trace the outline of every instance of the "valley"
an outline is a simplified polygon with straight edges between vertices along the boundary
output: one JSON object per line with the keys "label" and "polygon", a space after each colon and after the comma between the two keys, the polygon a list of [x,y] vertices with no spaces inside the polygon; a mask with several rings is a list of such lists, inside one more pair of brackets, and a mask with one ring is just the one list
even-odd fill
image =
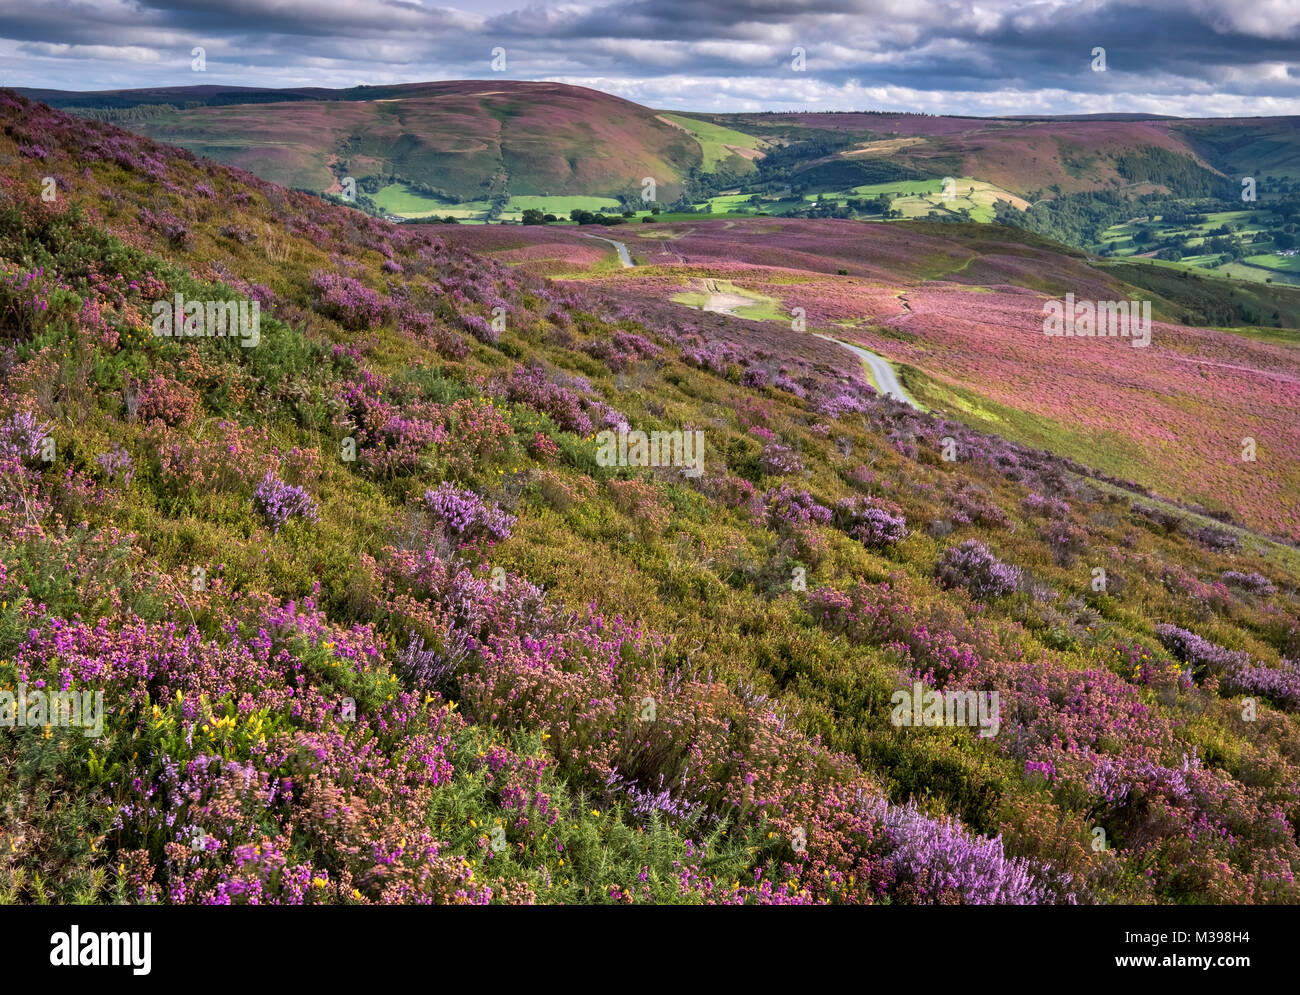
{"label": "valley", "polygon": [[[330,88],[161,87],[135,91],[0,91],[0,903],[18,905],[763,904],[906,905],[1283,905],[1300,903],[1300,296],[1287,250],[1300,216],[1294,118],[994,117],[843,111],[707,112],[656,108],[565,82],[470,79]],[[1130,300],[1151,311],[1150,341],[1080,334],[1072,313]],[[75,693],[82,723],[30,720],[26,701]],[[1070,302],[1071,334],[1050,334],[1046,317]]]}

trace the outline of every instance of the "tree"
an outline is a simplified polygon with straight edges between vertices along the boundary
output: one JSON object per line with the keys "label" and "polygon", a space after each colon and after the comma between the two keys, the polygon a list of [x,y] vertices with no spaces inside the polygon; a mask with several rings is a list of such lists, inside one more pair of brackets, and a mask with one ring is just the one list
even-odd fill
{"label": "tree", "polygon": [[522,215],[521,223],[525,225],[538,225],[546,223],[546,218],[542,211],[534,208],[523,210]]}

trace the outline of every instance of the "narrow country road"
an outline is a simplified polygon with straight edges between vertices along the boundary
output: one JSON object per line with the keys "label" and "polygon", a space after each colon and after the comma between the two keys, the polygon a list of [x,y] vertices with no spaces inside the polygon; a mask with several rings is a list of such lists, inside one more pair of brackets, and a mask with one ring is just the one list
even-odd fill
{"label": "narrow country road", "polygon": [[588,233],[581,233],[589,237],[594,238],[608,243],[614,246],[619,255],[621,263],[624,268],[631,268],[635,265],[632,260],[625,244],[621,242],[605,237]]}
{"label": "narrow country road", "polygon": [[813,332],[817,337],[835,343],[857,355],[869,369],[873,379],[882,394],[919,410],[920,406],[907,395],[899,382],[893,369],[886,360],[862,347],[839,340],[823,334]]}
{"label": "narrow country road", "polygon": [[[881,394],[919,410],[924,410],[906,394],[893,369],[885,359],[860,346],[844,342],[827,335],[813,332],[818,337],[834,343],[856,354],[867,367]],[[749,298],[720,291],[715,280],[706,280],[705,286],[709,296],[700,309],[735,317],[742,317],[734,312],[736,308],[755,303]],[[620,242],[599,236],[589,235],[612,244],[618,249],[625,268],[633,266],[625,246]],[[906,316],[912,314],[910,304],[903,297],[902,302]]]}

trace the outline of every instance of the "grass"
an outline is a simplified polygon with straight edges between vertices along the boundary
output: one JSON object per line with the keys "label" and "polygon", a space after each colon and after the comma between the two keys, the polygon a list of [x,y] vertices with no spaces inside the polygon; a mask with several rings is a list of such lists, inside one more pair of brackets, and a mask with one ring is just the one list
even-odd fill
{"label": "grass", "polygon": [[524,210],[534,209],[567,219],[573,210],[601,211],[621,211],[621,206],[616,199],[609,197],[572,195],[568,196],[517,195],[510,198],[501,215],[503,219],[518,219]]}
{"label": "grass", "polygon": [[784,321],[788,320],[788,314],[780,301],[765,295],[739,287],[730,281],[722,280],[710,280],[713,289],[685,291],[669,298],[674,302],[698,309],[702,309],[717,295],[731,295],[752,300],[754,304],[735,307],[729,312],[737,317],[753,320],[767,320]]}
{"label": "grass", "polygon": [[[731,158],[748,161],[725,146],[759,150],[765,148],[767,143],[761,140],[734,130],[684,115],[664,113],[661,117],[690,132],[700,144],[703,156],[703,169],[710,172]],[[748,170],[754,170],[752,164]]]}
{"label": "grass", "polygon": [[[942,196],[944,179],[901,181],[858,186],[844,192],[823,196],[823,200],[842,202],[852,197],[873,197],[885,194],[893,198],[892,209],[901,210],[905,218],[926,217],[932,211],[956,214],[965,208],[972,220],[988,223],[995,218],[993,206],[998,200],[1006,200],[1022,210],[1028,203],[1016,195],[991,183],[970,176],[954,177],[954,196],[946,201]],[[818,195],[808,195],[805,199],[816,200]]]}
{"label": "grass", "polygon": [[1258,283],[1268,283],[1300,286],[1300,269],[1292,270],[1273,269],[1260,261],[1269,257],[1246,257],[1243,261],[1225,264],[1217,268],[1218,273],[1234,279]]}
{"label": "grass", "polygon": [[1110,433],[1093,433],[1083,432],[994,401],[965,386],[945,381],[907,366],[900,368],[900,379],[912,397],[932,410],[943,412],[976,428],[1031,446],[1048,450],[1080,461],[1123,479],[1140,479],[1147,455],[1130,440]]}

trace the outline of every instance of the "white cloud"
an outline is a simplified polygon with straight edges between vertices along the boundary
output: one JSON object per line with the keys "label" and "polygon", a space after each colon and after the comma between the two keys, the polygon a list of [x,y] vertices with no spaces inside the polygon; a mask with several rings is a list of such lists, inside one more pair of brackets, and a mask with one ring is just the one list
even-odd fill
{"label": "white cloud", "polygon": [[735,77],[720,81],[675,75],[652,79],[570,76],[556,77],[551,80],[602,90],[654,107],[677,110],[689,109],[738,112],[768,109],[815,110],[876,110],[983,116],[1070,114],[1141,113],[1186,117],[1232,117],[1262,115],[1300,115],[1300,97],[1251,97],[1210,90],[1196,94],[1128,92],[1085,94],[1062,89],[966,91],[928,90],[887,84],[865,85],[854,82],[838,86],[810,78],[779,80],[763,77]]}
{"label": "white cloud", "polygon": [[[1300,0],[592,0],[586,3],[516,0],[36,0],[0,0],[0,52],[7,84],[82,89],[190,84],[189,49],[197,43],[207,48],[206,84],[350,86],[357,79],[398,82],[488,76],[492,47],[506,48],[510,77],[583,80],[643,102],[722,110],[789,108],[952,110],[962,113],[1077,113],[1131,111],[1219,114],[1293,106],[1299,97]],[[1106,46],[1111,71],[1095,74],[1087,68],[1093,44]],[[806,49],[806,72],[791,72],[791,48]]]}
{"label": "white cloud", "polygon": [[162,60],[163,54],[159,49],[127,45],[122,46],[102,45],[60,44],[41,43],[37,42],[19,46],[20,51],[41,57],[59,59],[93,60],[107,62],[122,61],[136,63],[156,63]]}

